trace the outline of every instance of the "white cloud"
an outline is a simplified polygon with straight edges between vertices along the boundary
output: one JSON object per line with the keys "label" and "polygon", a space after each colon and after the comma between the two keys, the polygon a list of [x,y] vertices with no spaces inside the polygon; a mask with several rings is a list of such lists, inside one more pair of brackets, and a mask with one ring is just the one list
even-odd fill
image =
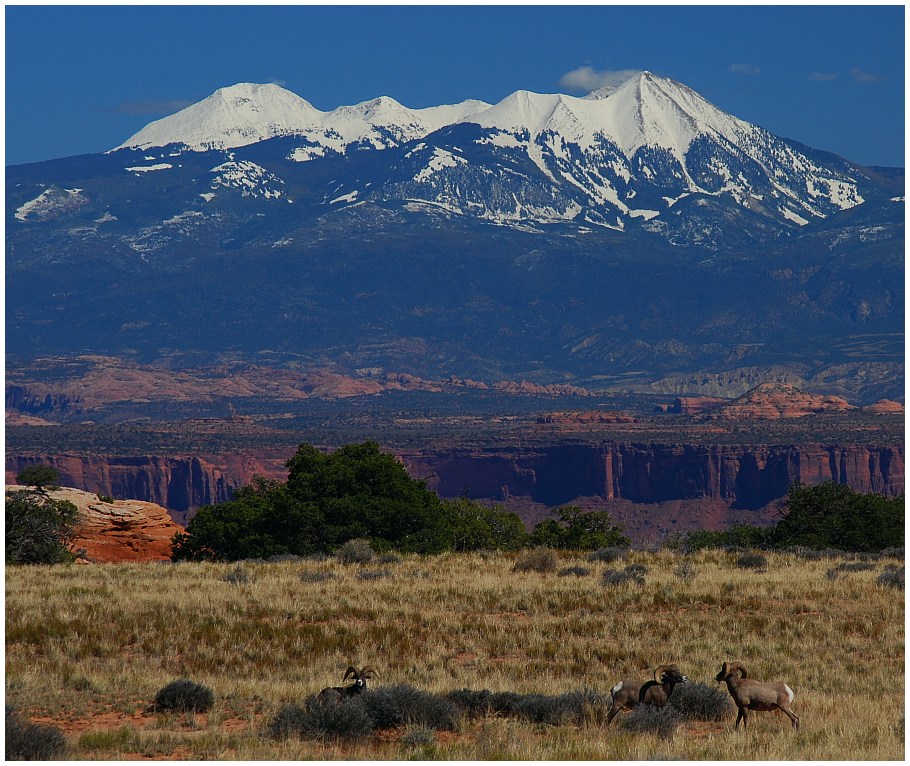
{"label": "white cloud", "polygon": [[817,82],[830,81],[836,79],[839,75],[839,73],[812,72],[808,76],[808,80]]}
{"label": "white cloud", "polygon": [[875,83],[883,81],[884,77],[873,73],[866,72],[857,68],[853,68],[850,73],[851,76],[855,82],[862,83]]}
{"label": "white cloud", "polygon": [[761,68],[756,65],[745,63],[734,63],[729,66],[730,72],[752,76],[756,76],[760,74]]}
{"label": "white cloud", "polygon": [[595,90],[609,86],[617,86],[639,73],[642,70],[610,70],[598,71],[589,66],[583,66],[562,75],[559,80],[559,85],[571,91],[588,93]]}

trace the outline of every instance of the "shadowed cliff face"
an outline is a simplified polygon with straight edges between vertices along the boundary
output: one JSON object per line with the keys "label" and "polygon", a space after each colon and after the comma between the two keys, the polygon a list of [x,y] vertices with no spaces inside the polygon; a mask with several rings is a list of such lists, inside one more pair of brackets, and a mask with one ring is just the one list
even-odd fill
{"label": "shadowed cliff face", "polygon": [[[471,498],[504,503],[518,510],[530,505],[552,507],[573,503],[580,498],[595,498],[609,506],[611,502],[644,506],[670,502],[708,500],[734,510],[758,511],[784,496],[795,479],[810,485],[831,481],[848,486],[855,491],[893,496],[904,492],[904,446],[822,445],[748,447],[609,443],[601,446],[559,445],[537,449],[493,449],[401,452],[399,456],[412,476],[426,479],[429,487],[445,498],[467,495]],[[185,523],[197,507],[228,500],[235,489],[249,483],[255,474],[283,481],[288,476],[284,463],[291,455],[273,452],[197,457],[7,456],[6,471],[8,483],[26,466],[42,462],[60,470],[62,484],[111,496],[149,501],[165,506],[177,522]]]}
{"label": "shadowed cliff face", "polygon": [[824,445],[771,447],[609,444],[601,447],[568,445],[523,452],[506,450],[458,451],[402,455],[413,475],[430,477],[428,484],[446,498],[466,493],[472,498],[502,501],[522,495],[535,502],[552,506],[567,504],[580,497],[598,497],[644,504],[705,498],[720,499],[736,509],[757,510],[784,496],[793,480],[812,485],[828,481],[849,485],[854,491],[896,495],[904,491],[903,447],[829,446]]}
{"label": "shadowed cliff face", "polygon": [[6,456],[6,483],[13,483],[17,474],[25,467],[35,464],[49,464],[59,471],[61,485],[122,499],[137,499],[165,506],[175,521],[184,525],[198,507],[228,500],[235,489],[250,483],[255,475],[284,480],[288,474],[283,465],[289,455],[257,454],[194,457],[190,458],[143,456],[132,457],[64,455],[48,456]]}

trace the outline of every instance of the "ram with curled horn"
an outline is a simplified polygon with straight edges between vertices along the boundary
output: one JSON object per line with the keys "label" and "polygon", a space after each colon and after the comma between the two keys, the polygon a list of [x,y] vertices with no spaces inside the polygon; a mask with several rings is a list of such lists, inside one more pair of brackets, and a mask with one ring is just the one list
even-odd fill
{"label": "ram with curled horn", "polygon": [[363,693],[367,688],[367,680],[379,675],[378,671],[368,664],[359,670],[353,666],[348,667],[341,681],[346,681],[350,676],[354,682],[350,685],[324,688],[317,696],[317,700],[321,702],[341,702]]}
{"label": "ram with curled horn", "polygon": [[748,714],[749,710],[760,711],[768,711],[781,710],[790,718],[793,728],[798,729],[800,718],[790,709],[795,698],[795,693],[787,684],[780,682],[763,682],[748,678],[746,668],[739,662],[724,662],[715,680],[719,683],[725,682],[729,692],[738,709],[738,714],[735,725],[736,730],[742,720],[744,731],[748,725]]}

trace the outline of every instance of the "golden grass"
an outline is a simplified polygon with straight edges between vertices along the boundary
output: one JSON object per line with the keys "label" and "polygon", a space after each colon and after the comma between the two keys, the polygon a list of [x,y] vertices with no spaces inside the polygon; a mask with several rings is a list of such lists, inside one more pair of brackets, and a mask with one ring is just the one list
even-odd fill
{"label": "golden grass", "polygon": [[[235,564],[138,564],[6,568],[6,698],[23,716],[63,728],[75,759],[171,758],[186,759],[303,760],[322,759],[603,760],[668,758],[726,760],[903,760],[904,592],[875,584],[884,562],[872,570],[825,576],[836,562],[803,560],[789,554],[768,554],[769,571],[739,569],[732,554],[706,550],[689,558],[696,573],[691,579],[679,577],[679,554],[635,552],[619,564],[590,563],[580,554],[562,554],[559,566],[583,565],[592,571],[585,577],[513,572],[514,554],[472,554],[408,557],[391,564],[342,565],[333,560],[240,565],[248,582],[230,582]],[[755,678],[786,681],[796,690],[801,729],[795,733],[781,714],[753,713],[749,733],[733,732],[733,723],[685,722],[669,740],[612,726],[542,726],[500,717],[465,721],[456,733],[436,733],[427,743],[409,744],[405,732],[384,732],[355,745],[271,740],[265,732],[270,719],[285,702],[298,702],[325,686],[338,684],[347,665],[373,664],[380,670],[379,684],[402,683],[436,693],[465,688],[553,695],[588,687],[605,693],[623,676],[645,680],[657,664],[675,660],[691,679],[711,683],[723,660],[741,660]],[[146,711],[159,689],[179,676],[207,685],[216,693],[215,709],[205,715],[157,715]],[[648,567],[645,586],[604,586],[603,570],[636,562]],[[357,573],[383,569],[390,575],[365,580]],[[321,571],[334,577],[313,582]]]}

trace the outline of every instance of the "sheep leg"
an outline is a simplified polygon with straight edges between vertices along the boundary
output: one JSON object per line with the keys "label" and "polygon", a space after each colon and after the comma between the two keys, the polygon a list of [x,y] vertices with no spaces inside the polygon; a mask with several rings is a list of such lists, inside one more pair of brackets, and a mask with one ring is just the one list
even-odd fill
{"label": "sheep leg", "polygon": [[790,718],[793,728],[799,730],[799,717],[797,716],[791,711],[788,708],[780,706],[779,709],[782,711]]}
{"label": "sheep leg", "polygon": [[738,708],[738,713],[736,722],[735,726],[735,730],[738,730],[741,721],[742,721],[744,730],[746,729],[748,721],[748,715],[746,709],[742,707]]}

